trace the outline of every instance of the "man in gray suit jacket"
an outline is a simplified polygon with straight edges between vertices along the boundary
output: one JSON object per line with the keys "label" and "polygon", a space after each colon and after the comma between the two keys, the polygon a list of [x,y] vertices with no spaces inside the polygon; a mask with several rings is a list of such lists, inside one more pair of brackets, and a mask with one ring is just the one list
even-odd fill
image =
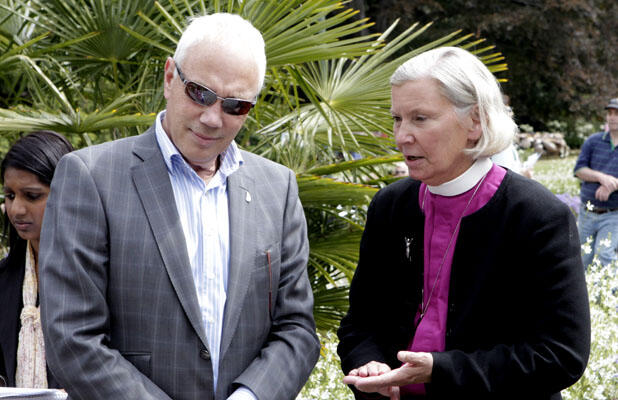
{"label": "man in gray suit jacket", "polygon": [[215,14],[194,19],[180,39],[175,55],[165,63],[164,92],[168,107],[157,116],[155,124],[144,134],[76,151],[62,159],[56,170],[45,215],[40,254],[41,304],[47,359],[51,371],[73,399],[228,399],[291,400],[297,395],[317,360],[319,349],[312,313],[313,300],[306,270],[308,251],[306,225],[294,174],[287,168],[237,148],[234,141],[263,83],[266,65],[263,40],[259,32],[244,19],[230,14]]}

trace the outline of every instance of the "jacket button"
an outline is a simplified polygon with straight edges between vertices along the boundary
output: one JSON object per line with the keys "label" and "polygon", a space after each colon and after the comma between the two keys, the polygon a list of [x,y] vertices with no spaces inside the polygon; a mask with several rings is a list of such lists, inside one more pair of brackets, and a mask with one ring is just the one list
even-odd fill
{"label": "jacket button", "polygon": [[208,360],[210,359],[210,355],[208,350],[207,349],[204,349],[200,350],[200,358],[205,359],[203,360]]}

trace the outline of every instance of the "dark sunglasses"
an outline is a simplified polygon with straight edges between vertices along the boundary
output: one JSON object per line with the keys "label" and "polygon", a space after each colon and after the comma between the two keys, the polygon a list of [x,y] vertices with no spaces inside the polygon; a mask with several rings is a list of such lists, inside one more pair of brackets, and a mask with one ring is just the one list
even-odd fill
{"label": "dark sunglasses", "polygon": [[255,104],[255,102],[234,98],[223,98],[217,95],[213,90],[192,81],[188,81],[185,77],[177,63],[175,62],[176,69],[182,82],[185,86],[185,93],[191,100],[200,105],[205,106],[212,106],[218,99],[222,100],[222,111],[231,115],[246,115]]}

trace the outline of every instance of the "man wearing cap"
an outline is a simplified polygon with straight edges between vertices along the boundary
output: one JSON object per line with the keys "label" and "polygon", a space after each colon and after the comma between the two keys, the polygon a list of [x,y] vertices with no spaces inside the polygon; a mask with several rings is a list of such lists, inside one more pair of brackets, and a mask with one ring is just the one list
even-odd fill
{"label": "man wearing cap", "polygon": [[583,145],[574,169],[575,175],[582,180],[580,197],[581,205],[578,222],[580,239],[583,244],[591,240],[590,244],[592,251],[587,250],[583,252],[583,263],[586,268],[597,254],[602,264],[607,265],[618,259],[617,255],[618,239],[618,98],[612,98],[606,106],[606,115],[607,129],[590,136]]}

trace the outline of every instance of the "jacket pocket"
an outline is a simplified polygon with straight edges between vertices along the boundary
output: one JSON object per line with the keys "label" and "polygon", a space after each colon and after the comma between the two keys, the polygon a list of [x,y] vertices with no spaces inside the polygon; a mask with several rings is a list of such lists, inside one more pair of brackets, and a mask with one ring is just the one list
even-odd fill
{"label": "jacket pocket", "polygon": [[121,355],[128,361],[136,367],[141,373],[150,378],[152,373],[151,368],[151,353],[145,352],[121,352]]}
{"label": "jacket pocket", "polygon": [[273,317],[274,305],[277,299],[280,270],[281,265],[279,243],[274,244],[276,245],[269,246],[263,252],[260,258],[265,262],[264,268],[262,269],[265,273],[267,279],[268,295],[268,311],[271,321]]}

